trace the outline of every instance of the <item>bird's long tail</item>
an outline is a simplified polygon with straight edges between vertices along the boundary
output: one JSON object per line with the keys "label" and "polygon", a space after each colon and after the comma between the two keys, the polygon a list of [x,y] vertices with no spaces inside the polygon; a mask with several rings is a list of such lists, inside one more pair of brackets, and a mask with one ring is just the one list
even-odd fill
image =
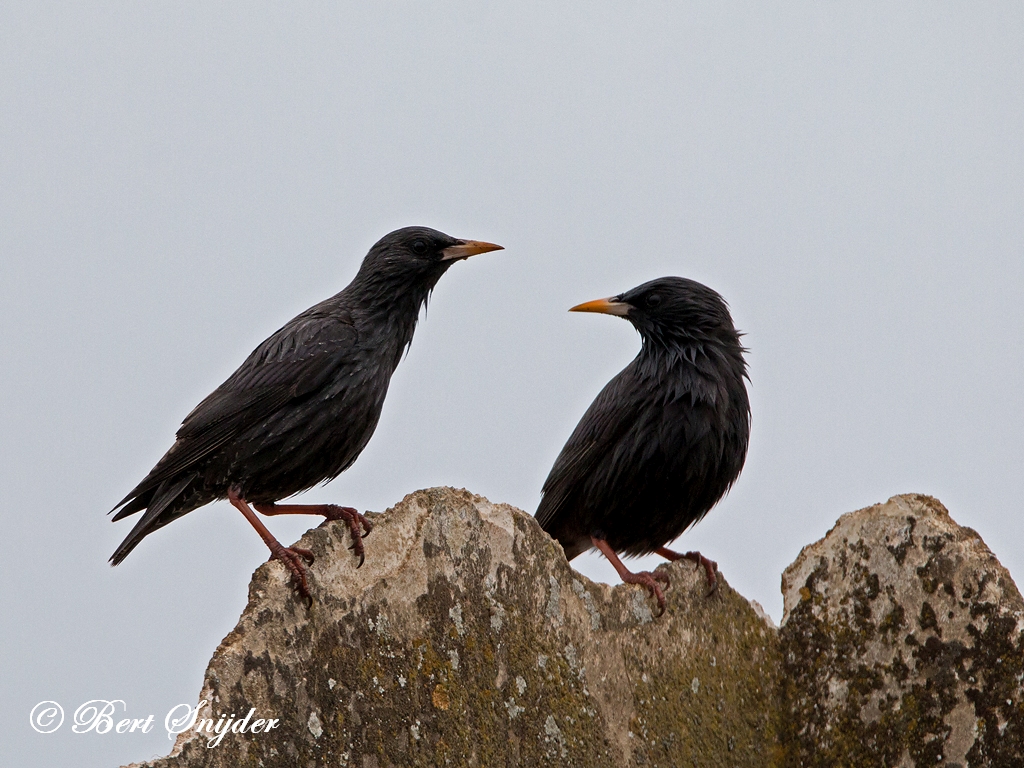
{"label": "bird's long tail", "polygon": [[112,566],[120,564],[127,556],[146,536],[200,505],[199,503],[190,504],[190,498],[196,494],[188,494],[188,486],[196,479],[194,475],[188,475],[183,478],[178,478],[173,482],[167,480],[149,494],[141,494],[133,499],[125,500],[129,503],[112,519],[116,521],[145,508],[145,513],[118,547],[110,558]]}

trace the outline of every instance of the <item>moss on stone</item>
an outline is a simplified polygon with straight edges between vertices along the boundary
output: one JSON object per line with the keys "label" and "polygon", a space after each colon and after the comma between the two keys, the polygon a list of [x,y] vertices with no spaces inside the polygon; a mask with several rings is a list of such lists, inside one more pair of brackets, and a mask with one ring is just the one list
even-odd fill
{"label": "moss on stone", "polygon": [[203,715],[248,712],[280,718],[280,727],[269,733],[230,737],[212,750],[202,738],[182,738],[175,754],[149,764],[156,768],[229,767],[552,766],[785,766],[858,768],[936,764],[1009,768],[1024,765],[1024,605],[1011,580],[972,531],[957,526],[931,497],[907,496],[843,517],[824,540],[806,548],[784,577],[787,618],[777,631],[722,579],[718,595],[706,598],[703,576],[682,562],[664,566],[672,581],[666,614],[655,619],[643,588],[594,584],[570,570],[559,547],[526,514],[455,489],[432,489],[414,494],[375,520],[364,569],[353,569],[344,525],[324,524],[301,541],[318,556],[312,575],[315,603],[309,610],[294,595],[279,564],[261,566],[252,580],[249,605],[210,663],[201,696],[210,702]]}
{"label": "moss on stone", "polygon": [[[800,555],[818,558],[798,593],[808,596],[796,603],[782,628],[783,696],[789,715],[783,728],[784,764],[795,766],[865,766],[927,765],[1024,766],[1021,700],[1024,660],[1020,626],[1021,597],[1006,577],[1001,585],[997,606],[985,584],[999,568],[972,531],[955,526],[941,505],[928,497],[897,497],[890,508],[863,510],[858,520],[841,521],[829,536],[855,530],[860,534],[829,546],[826,541]],[[896,526],[901,524],[904,538],[885,547],[891,562],[866,544],[866,540],[897,539]]]}

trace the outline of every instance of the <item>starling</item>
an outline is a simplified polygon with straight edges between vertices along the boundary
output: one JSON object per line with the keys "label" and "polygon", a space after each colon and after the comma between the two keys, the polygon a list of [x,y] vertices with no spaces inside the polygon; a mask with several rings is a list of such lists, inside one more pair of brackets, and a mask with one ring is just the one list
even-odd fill
{"label": "starling", "polygon": [[502,249],[491,243],[457,239],[428,227],[408,227],[389,233],[370,249],[352,282],[344,290],[298,315],[257,347],[242,365],[185,418],[171,447],[150,472],[115,508],[114,522],[145,509],[143,515],[109,560],[117,566],[145,536],[198,507],[225,497],[246,517],[270,549],[272,559],[281,560],[291,573],[296,590],[309,599],[305,561],[313,562],[311,551],[281,545],[252,510],[265,514],[317,514],[345,521],[352,533],[354,553],[363,561],[362,537],[371,531],[368,520],[353,508],[334,505],[278,504],[281,500],[336,477],[354,462],[368,442],[378,422],[391,377],[412,339],[419,313],[439,279],[454,262],[476,254]]}
{"label": "starling", "polygon": [[665,600],[657,581],[669,582],[662,572],[630,572],[617,557],[657,553],[671,560],[687,558],[704,567],[712,592],[717,585],[716,564],[696,552],[679,554],[664,546],[702,518],[731,487],[744,465],[750,430],[750,409],[744,378],[748,378],[739,333],[734,327],[726,302],[717,292],[697,282],[676,276],[652,280],[621,295],[577,305],[569,311],[596,312],[626,317],[641,335],[643,347],[635,359],[606,385],[584,415],[557,458],[545,482],[536,516],[541,526],[561,544],[569,561],[594,546],[608,558],[624,582],[647,586],[664,612]]}

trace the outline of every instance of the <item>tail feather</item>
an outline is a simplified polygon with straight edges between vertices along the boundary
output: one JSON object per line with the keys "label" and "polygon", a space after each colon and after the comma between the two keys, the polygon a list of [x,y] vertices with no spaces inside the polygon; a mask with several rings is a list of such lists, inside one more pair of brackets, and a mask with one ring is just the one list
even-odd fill
{"label": "tail feather", "polygon": [[148,507],[154,495],[154,491],[133,496],[129,495],[110,511],[113,512],[123,505],[125,505],[113,516],[112,521],[118,521]]}
{"label": "tail feather", "polygon": [[190,474],[173,482],[166,481],[149,494],[144,494],[131,500],[113,519],[115,521],[146,508],[146,512],[138,521],[110,558],[112,566],[119,565],[144,537],[200,505],[196,504],[190,506],[186,503],[174,504],[186,500],[181,498],[196,477]]}

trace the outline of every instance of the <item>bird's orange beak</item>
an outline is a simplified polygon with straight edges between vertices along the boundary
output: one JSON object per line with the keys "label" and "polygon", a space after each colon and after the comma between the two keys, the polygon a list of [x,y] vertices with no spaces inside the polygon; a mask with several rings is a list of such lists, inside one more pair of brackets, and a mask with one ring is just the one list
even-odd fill
{"label": "bird's orange beak", "polygon": [[631,307],[628,303],[616,301],[614,296],[609,298],[599,299],[587,302],[571,307],[569,311],[580,312],[590,312],[601,313],[619,316],[625,316]]}
{"label": "bird's orange beak", "polygon": [[450,246],[442,250],[442,260],[457,260],[464,259],[477,254],[498,250],[502,250],[504,246],[482,241],[466,240],[458,244]]}

